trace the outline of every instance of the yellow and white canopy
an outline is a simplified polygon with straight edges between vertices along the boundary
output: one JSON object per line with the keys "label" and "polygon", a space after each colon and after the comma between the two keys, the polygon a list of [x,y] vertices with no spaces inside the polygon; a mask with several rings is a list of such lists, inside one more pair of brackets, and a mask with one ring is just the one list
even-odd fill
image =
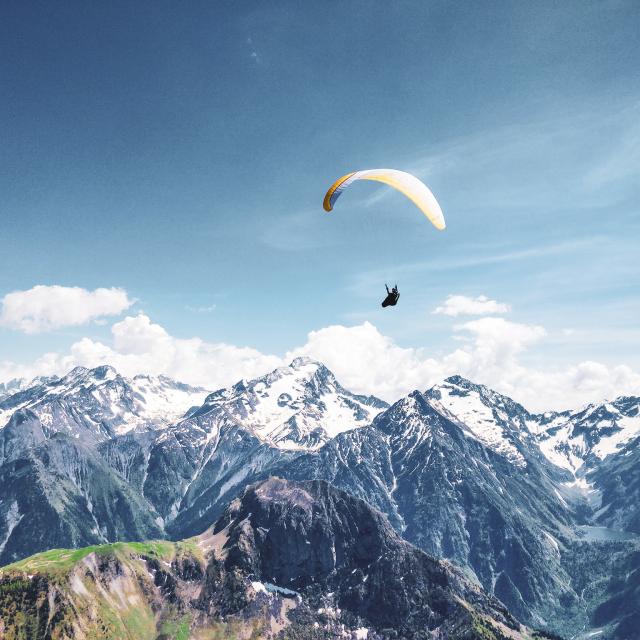
{"label": "yellow and white canopy", "polygon": [[391,169],[372,169],[350,173],[337,180],[326,193],[323,204],[324,209],[328,212],[332,210],[336,201],[343,191],[357,180],[368,180],[375,181],[389,185],[402,193],[412,201],[432,223],[438,230],[444,230],[446,226],[443,213],[436,199],[427,186],[414,176],[402,171]]}

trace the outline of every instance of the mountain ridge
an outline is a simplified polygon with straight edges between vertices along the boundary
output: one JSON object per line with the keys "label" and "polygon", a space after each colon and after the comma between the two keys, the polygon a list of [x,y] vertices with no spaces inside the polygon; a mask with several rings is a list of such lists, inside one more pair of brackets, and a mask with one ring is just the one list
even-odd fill
{"label": "mountain ridge", "polygon": [[[213,392],[196,409],[188,409],[182,419],[155,429],[102,430],[100,438],[81,439],[88,452],[67,443],[74,433],[49,431],[29,407],[19,409],[0,433],[1,454],[0,486],[7,489],[0,497],[0,563],[20,558],[20,537],[31,506],[21,495],[33,495],[32,504],[51,505],[70,543],[96,544],[133,535],[139,539],[169,534],[175,539],[196,535],[220,517],[225,506],[249,485],[274,475],[295,480],[323,479],[365,501],[386,514],[396,531],[430,554],[456,562],[470,578],[501,599],[523,621],[561,631],[591,625],[597,600],[608,597],[602,573],[591,590],[576,587],[593,568],[575,560],[584,544],[600,563],[618,553],[620,565],[633,571],[639,510],[633,499],[640,491],[637,441],[629,438],[603,460],[586,454],[580,468],[574,470],[558,464],[543,448],[559,419],[578,415],[578,429],[590,428],[585,418],[610,420],[610,411],[533,414],[509,398],[455,375],[424,392],[415,391],[390,406],[346,391],[322,363],[304,359],[259,378]],[[128,519],[133,529],[110,525],[115,516],[86,488],[86,469],[103,478],[104,491],[114,503],[128,501],[133,510]],[[334,423],[329,431],[322,421],[337,415],[326,408],[333,402],[342,403],[344,422]],[[75,533],[95,517],[99,534],[80,540]],[[607,422],[598,439],[620,438],[619,431]],[[46,478],[44,487],[21,484],[20,477]],[[64,475],[74,480],[56,493],[49,489]],[[47,548],[47,526],[35,524],[43,548]],[[624,398],[622,408],[631,415],[634,399]],[[627,532],[620,541],[614,537],[617,531]],[[361,411],[374,418],[358,420]],[[83,460],[68,466],[76,454]]]}

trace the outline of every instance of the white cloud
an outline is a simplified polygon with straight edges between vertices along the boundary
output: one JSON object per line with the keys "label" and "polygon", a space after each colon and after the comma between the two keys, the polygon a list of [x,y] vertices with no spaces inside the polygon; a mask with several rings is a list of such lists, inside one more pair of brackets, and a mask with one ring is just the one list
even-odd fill
{"label": "white cloud", "polygon": [[458,374],[512,397],[531,410],[565,409],[622,395],[640,395],[640,374],[623,365],[614,366],[588,361],[553,369],[530,367],[523,362],[525,353],[548,336],[542,326],[513,322],[497,317],[484,317],[455,325],[452,330],[460,345],[448,353],[435,357],[424,349],[400,346],[369,322],[353,326],[334,325],[310,332],[305,344],[288,352],[284,358],[262,353],[252,348],[205,341],[199,338],[184,339],[174,337],[144,314],[127,317],[113,325],[111,344],[84,338],[74,343],[66,354],[47,353],[29,366],[0,361],[0,380],[39,375],[64,374],[76,365],[92,367],[107,363],[128,377],[140,373],[165,374],[182,381],[214,389],[230,385],[240,379],[256,377],[288,362],[296,356],[307,355],[323,362],[330,368],[345,387],[359,393],[374,394],[392,402],[415,389],[424,390],[451,375]]}
{"label": "white cloud", "polygon": [[21,331],[28,334],[32,334],[54,330],[63,327],[81,325],[100,318],[120,314],[134,303],[122,288],[100,288],[90,291],[77,287],[52,286],[38,285],[28,290],[10,292],[2,298],[2,309],[0,313],[0,326]]}
{"label": "white cloud", "polygon": [[252,348],[235,346],[222,343],[209,343],[198,338],[184,339],[173,337],[161,326],[152,322],[148,316],[141,313],[136,316],[129,316],[111,326],[112,344],[108,345],[85,337],[71,345],[68,355],[47,353],[30,366],[21,366],[6,362],[0,364],[0,379],[9,379],[18,377],[31,378],[37,375],[63,375],[75,366],[95,367],[104,364],[110,364],[123,375],[132,376],[139,373],[164,374],[181,381],[214,389],[228,385],[240,379],[258,376],[281,364],[280,358],[263,354]]}
{"label": "white cloud", "polygon": [[305,345],[288,353],[286,360],[304,354],[324,362],[348,388],[360,393],[373,393],[391,402],[415,389],[423,390],[453,374],[459,374],[490,385],[501,383],[504,373],[517,370],[517,355],[546,334],[542,327],[511,322],[498,318],[483,318],[455,326],[463,346],[440,358],[431,357],[422,349],[400,347],[368,322],[352,327],[338,325],[311,332]]}
{"label": "white cloud", "polygon": [[459,374],[513,398],[531,410],[565,409],[622,395],[640,395],[640,374],[623,365],[611,367],[596,362],[585,362],[553,370],[543,370],[525,366],[519,359],[520,355],[548,335],[543,327],[507,321],[503,318],[487,317],[456,325],[455,330],[462,343],[461,347],[439,358],[431,357],[425,350],[400,347],[369,323],[348,327],[338,325],[311,332],[305,345],[287,354],[287,358],[299,355],[308,355],[326,363],[346,387],[360,393],[373,393],[390,402],[415,389],[424,390],[451,375]]}
{"label": "white cloud", "polygon": [[461,295],[449,295],[442,306],[436,308],[432,313],[450,316],[469,315],[485,315],[506,313],[510,311],[510,307],[508,304],[500,303],[483,295],[474,298]]}
{"label": "white cloud", "polygon": [[390,401],[394,400],[416,388],[423,388],[427,385],[432,384],[443,377],[444,369],[441,362],[428,356],[423,350],[411,348],[403,348],[395,344],[392,339],[381,334],[375,326],[368,322],[352,327],[336,325],[310,332],[306,344],[288,353],[285,360],[289,360],[297,356],[306,355],[321,361],[334,372],[344,387],[359,393],[372,393]]}
{"label": "white cloud", "polygon": [[456,329],[468,332],[473,335],[475,348],[484,352],[498,363],[502,363],[522,351],[529,345],[537,341],[546,335],[545,329],[541,326],[517,323],[494,317],[487,317],[474,320],[455,326]]}
{"label": "white cloud", "polygon": [[223,387],[243,378],[249,378],[261,375],[281,364],[280,358],[264,354],[250,347],[239,347],[223,343],[210,343],[198,338],[183,339],[172,336],[161,326],[152,322],[145,314],[130,316],[112,326],[113,344],[109,346],[86,338],[74,344],[71,349],[71,356],[75,364],[91,367],[106,362],[113,365],[118,371],[129,376],[142,372],[168,375],[178,380],[212,389]]}

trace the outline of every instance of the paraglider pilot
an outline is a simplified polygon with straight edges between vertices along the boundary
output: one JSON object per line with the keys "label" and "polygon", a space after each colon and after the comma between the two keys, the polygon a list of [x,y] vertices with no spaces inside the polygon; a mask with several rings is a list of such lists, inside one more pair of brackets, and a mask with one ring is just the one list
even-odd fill
{"label": "paraglider pilot", "polygon": [[382,308],[389,306],[395,306],[399,299],[400,295],[397,287],[397,283],[390,291],[385,283],[386,292],[387,290],[387,295],[385,299],[382,303]]}

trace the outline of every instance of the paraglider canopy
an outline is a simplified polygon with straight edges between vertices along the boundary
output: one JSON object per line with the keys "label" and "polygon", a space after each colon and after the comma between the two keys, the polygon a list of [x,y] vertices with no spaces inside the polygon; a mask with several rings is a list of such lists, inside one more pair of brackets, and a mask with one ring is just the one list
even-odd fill
{"label": "paraglider canopy", "polygon": [[375,181],[389,185],[402,193],[412,201],[437,229],[444,230],[446,225],[443,213],[435,197],[425,184],[411,174],[393,169],[373,169],[353,172],[341,177],[329,188],[324,198],[323,206],[326,212],[330,212],[341,194],[346,189],[354,182],[358,180],[368,180]]}

